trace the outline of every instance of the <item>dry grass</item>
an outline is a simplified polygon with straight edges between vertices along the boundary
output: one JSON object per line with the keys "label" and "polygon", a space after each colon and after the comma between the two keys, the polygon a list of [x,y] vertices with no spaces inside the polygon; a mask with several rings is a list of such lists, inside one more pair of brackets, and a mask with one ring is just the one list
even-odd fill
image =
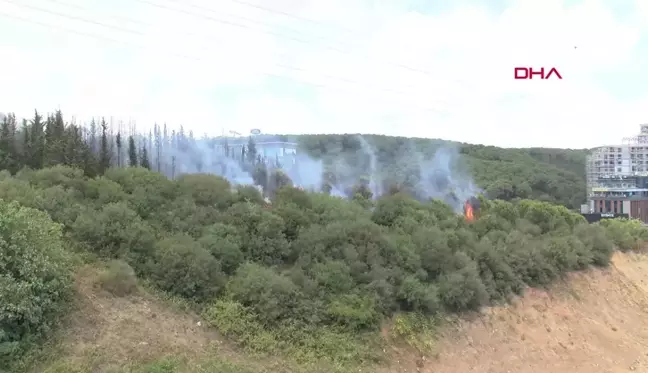
{"label": "dry grass", "polygon": [[[391,364],[377,370],[382,373],[413,372],[436,373],[474,372],[485,373],[525,373],[550,371],[555,373],[628,372],[648,372],[648,276],[648,256],[617,253],[610,268],[574,274],[564,283],[556,286],[550,291],[531,290],[511,306],[488,309],[472,320],[455,320],[443,329],[433,357],[424,358],[410,348],[393,348]],[[170,356],[185,363],[181,369],[173,370],[136,370],[132,372],[224,372],[228,373],[295,372],[279,359],[262,361],[245,355],[228,345],[216,331],[205,327],[198,316],[170,304],[142,290],[124,297],[116,297],[94,285],[101,272],[91,266],[79,271],[76,281],[77,291],[77,310],[70,314],[56,353],[42,365],[33,369],[33,373],[127,372],[148,362],[159,362]]]}
{"label": "dry grass", "polygon": [[[155,361],[165,356],[175,356],[192,360],[206,358],[213,354],[229,355],[233,353],[215,331],[205,327],[198,316],[172,307],[167,302],[163,302],[142,290],[133,295],[116,297],[96,285],[102,272],[95,268],[89,266],[81,269],[76,277],[77,298],[75,304],[76,310],[67,318],[57,351],[64,356],[54,363],[48,361],[47,365],[73,367],[80,370],[100,373],[118,370],[133,364]],[[43,371],[43,366],[35,368],[34,373]]]}
{"label": "dry grass", "polygon": [[648,324],[645,320],[648,316],[648,256],[616,253],[610,268],[571,275],[566,284],[559,284],[550,291],[531,290],[512,306],[487,309],[477,320],[460,322],[458,326],[447,330],[439,348],[439,359],[427,363],[422,371],[430,373],[478,372],[483,373],[525,373],[550,371],[555,373],[628,372],[648,372]]}

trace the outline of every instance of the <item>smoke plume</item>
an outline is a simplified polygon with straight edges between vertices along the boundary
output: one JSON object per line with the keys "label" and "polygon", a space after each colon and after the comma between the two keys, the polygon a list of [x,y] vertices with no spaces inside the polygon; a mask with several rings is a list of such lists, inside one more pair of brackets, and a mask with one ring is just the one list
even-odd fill
{"label": "smoke plume", "polygon": [[[413,140],[401,139],[396,149],[381,149],[379,153],[369,140],[363,135],[348,136],[339,143],[326,143],[326,150],[316,159],[302,150],[281,155],[264,154],[264,144],[273,143],[276,148],[284,147],[285,136],[269,136],[257,137],[256,143],[246,138],[210,138],[194,139],[192,135],[181,135],[170,141],[152,142],[150,138],[147,145],[152,165],[171,178],[188,173],[211,173],[227,179],[234,185],[260,184],[259,179],[270,180],[271,174],[281,172],[297,187],[316,192],[324,191],[332,195],[347,198],[352,196],[360,188],[370,191],[372,199],[376,199],[395,188],[408,193],[420,200],[441,199],[459,213],[463,211],[464,201],[480,193],[469,174],[460,170],[460,155],[456,147],[442,144],[434,151],[418,149]],[[141,138],[140,143],[147,144],[146,139]]]}

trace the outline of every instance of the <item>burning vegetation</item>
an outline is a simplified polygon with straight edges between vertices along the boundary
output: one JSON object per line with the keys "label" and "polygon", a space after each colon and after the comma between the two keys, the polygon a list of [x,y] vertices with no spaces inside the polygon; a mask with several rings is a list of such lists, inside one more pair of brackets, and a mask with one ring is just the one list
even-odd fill
{"label": "burning vegetation", "polygon": [[473,222],[477,217],[479,213],[480,207],[480,200],[476,197],[472,197],[464,202],[464,214],[466,221],[471,222]]}

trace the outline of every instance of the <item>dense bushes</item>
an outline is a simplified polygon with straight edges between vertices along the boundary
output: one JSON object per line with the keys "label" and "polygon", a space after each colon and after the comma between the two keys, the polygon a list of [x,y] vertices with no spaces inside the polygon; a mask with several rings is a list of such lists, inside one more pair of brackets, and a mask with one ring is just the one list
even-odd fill
{"label": "dense bushes", "polygon": [[[608,221],[599,225],[588,225],[582,217],[564,208],[539,201],[523,200],[517,203],[482,200],[479,219],[470,224],[439,201],[419,202],[397,192],[373,202],[363,198],[351,201],[288,187],[279,188],[269,206],[254,188],[233,188],[223,179],[210,175],[190,175],[171,181],[143,168],[108,170],[104,177],[92,180],[71,169],[59,167],[0,178],[0,195],[48,212],[53,219],[63,224],[67,237],[102,258],[123,260],[138,273],[162,289],[205,306],[207,319],[236,341],[256,351],[295,350],[296,346],[309,346],[317,357],[336,352],[345,362],[366,358],[350,352],[350,340],[379,329],[383,320],[399,313],[433,316],[445,312],[465,312],[508,299],[528,286],[545,286],[568,272],[608,263],[615,243],[623,249],[637,248],[647,237],[645,227],[634,222]],[[36,284],[25,302],[39,301],[39,315],[44,315],[61,296],[51,288],[67,284],[60,258],[60,230],[42,215],[15,205],[3,205],[2,220],[21,227],[27,235],[0,225],[6,242],[23,244],[23,250],[41,250],[29,259],[53,273],[20,272],[20,281]],[[12,265],[23,262],[21,254],[0,257]],[[24,291],[18,284],[11,295]],[[21,302],[24,312],[35,312]],[[41,326],[41,316],[30,319]],[[10,338],[15,341],[22,336],[14,332]]]}
{"label": "dense bushes", "polygon": [[62,309],[71,284],[70,270],[68,257],[63,249],[61,227],[50,219],[46,213],[29,208],[20,206],[17,202],[7,202],[0,199],[0,367],[4,366],[11,358],[19,353],[29,342],[37,339],[49,331],[54,322],[56,316]]}
{"label": "dense bushes", "polygon": [[116,296],[125,296],[134,293],[137,289],[138,284],[136,274],[132,267],[122,260],[113,260],[108,263],[107,268],[103,271],[99,277],[98,282],[101,288],[111,293]]}
{"label": "dense bushes", "polygon": [[634,249],[639,249],[641,244],[647,240],[648,240],[648,232],[645,226],[640,221],[634,220],[604,220],[600,223],[607,228],[609,237],[620,250],[627,251]]}

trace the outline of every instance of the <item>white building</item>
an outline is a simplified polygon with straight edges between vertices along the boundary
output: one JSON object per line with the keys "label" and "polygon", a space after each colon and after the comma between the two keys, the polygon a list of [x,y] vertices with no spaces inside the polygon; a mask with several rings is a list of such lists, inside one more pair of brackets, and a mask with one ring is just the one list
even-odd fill
{"label": "white building", "polygon": [[648,124],[642,124],[638,136],[624,139],[621,144],[603,146],[592,149],[586,160],[586,168],[588,203],[589,212],[600,213],[624,213],[648,223]]}

